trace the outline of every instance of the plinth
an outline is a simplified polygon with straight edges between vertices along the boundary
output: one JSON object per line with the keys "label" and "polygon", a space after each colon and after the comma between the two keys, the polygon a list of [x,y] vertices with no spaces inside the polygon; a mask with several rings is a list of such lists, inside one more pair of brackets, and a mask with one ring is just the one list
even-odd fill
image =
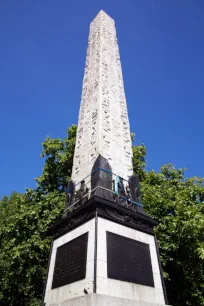
{"label": "plinth", "polygon": [[147,216],[118,205],[112,201],[107,200],[94,196],[75,211],[67,213],[67,217],[62,220],[53,226],[50,233],[53,235],[53,241],[51,249],[47,279],[44,300],[47,306],[69,306],[81,305],[92,306],[104,305],[155,306],[167,304],[167,301],[163,279],[158,251],[156,239],[153,232],[154,221]]}

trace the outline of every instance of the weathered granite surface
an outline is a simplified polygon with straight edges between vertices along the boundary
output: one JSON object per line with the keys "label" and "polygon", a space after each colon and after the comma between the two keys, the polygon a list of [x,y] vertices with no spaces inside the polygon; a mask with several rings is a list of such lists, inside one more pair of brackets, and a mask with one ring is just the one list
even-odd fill
{"label": "weathered granite surface", "polygon": [[86,60],[85,71],[83,82],[80,111],[78,121],[78,128],[73,167],[72,172],[72,180],[79,183],[83,178],[90,174],[94,163],[99,154],[106,158],[111,166],[112,172],[126,179],[132,174],[132,153],[130,131],[124,87],[122,73],[121,65],[114,20],[103,11],[100,11],[96,18],[91,22]]}

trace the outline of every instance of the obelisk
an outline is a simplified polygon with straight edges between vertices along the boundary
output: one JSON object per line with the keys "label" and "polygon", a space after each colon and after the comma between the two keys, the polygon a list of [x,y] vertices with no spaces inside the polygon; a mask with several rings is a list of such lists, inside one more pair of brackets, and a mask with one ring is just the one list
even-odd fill
{"label": "obelisk", "polygon": [[50,228],[50,233],[53,237],[43,299],[47,306],[103,306],[107,305],[122,306],[162,306],[168,304],[166,294],[156,239],[153,228],[158,223],[148,216],[145,212],[141,202],[138,176],[133,174],[132,163],[132,152],[130,132],[120,59],[114,21],[105,12],[100,11],[90,26],[90,30],[84,77],[76,143],[71,180],[68,185],[67,191],[66,206],[63,216]]}
{"label": "obelisk", "polygon": [[132,164],[132,153],[129,123],[127,109],[119,51],[114,20],[101,10],[96,17],[91,23],[88,44],[84,77],[83,82],[80,111],[79,113],[77,137],[72,172],[72,180],[77,183],[90,174],[94,163],[99,154],[108,160],[113,172],[127,180],[129,176],[133,173]]}

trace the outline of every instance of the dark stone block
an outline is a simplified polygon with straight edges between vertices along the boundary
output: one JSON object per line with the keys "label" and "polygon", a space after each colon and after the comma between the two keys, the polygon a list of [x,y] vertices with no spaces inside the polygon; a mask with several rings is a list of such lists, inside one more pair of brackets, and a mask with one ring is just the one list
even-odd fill
{"label": "dark stone block", "polygon": [[152,268],[150,254],[149,245],[144,243],[115,234],[107,232],[107,258],[108,274],[108,278],[139,284],[154,287],[154,284]]}
{"label": "dark stone block", "polygon": [[87,253],[88,233],[86,233],[73,240],[57,248],[56,258],[55,263],[53,279],[52,285],[52,289],[60,287],[83,279],[86,277],[86,265]]}
{"label": "dark stone block", "polygon": [[[112,200],[113,197],[112,192],[112,170],[110,165],[109,164],[107,159],[100,155],[99,155],[94,164],[92,169],[91,180],[91,184],[92,196],[97,196],[103,198],[103,199]],[[96,188],[99,187],[100,185],[100,188]]]}

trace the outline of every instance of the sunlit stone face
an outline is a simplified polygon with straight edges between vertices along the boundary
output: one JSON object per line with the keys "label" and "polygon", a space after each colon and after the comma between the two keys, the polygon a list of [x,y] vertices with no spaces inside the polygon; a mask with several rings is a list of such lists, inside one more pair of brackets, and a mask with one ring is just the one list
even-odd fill
{"label": "sunlit stone face", "polygon": [[108,16],[105,12],[101,11],[92,22],[91,21],[83,84],[80,109],[78,123],[78,128],[73,167],[72,172],[72,179],[76,184],[90,174],[94,163],[99,154],[107,159],[112,169],[112,172],[126,179],[133,173],[132,166],[132,155],[130,131],[124,87],[119,52],[116,35],[114,20]]}

